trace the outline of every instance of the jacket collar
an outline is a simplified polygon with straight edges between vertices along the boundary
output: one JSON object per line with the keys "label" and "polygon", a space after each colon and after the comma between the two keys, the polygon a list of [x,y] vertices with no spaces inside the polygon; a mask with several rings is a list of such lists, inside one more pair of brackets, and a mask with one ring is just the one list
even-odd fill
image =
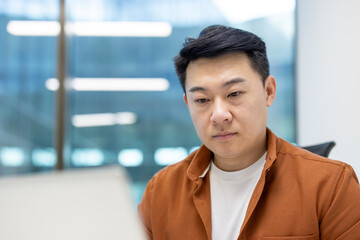
{"label": "jacket collar", "polygon": [[[187,170],[187,175],[191,181],[194,181],[205,176],[209,170],[210,166],[211,160],[213,156],[212,152],[203,144],[196,152],[192,157],[190,164]],[[268,128],[266,129],[267,137],[267,151],[266,162],[264,168],[264,170],[268,171],[275,161],[280,147],[279,140],[277,136]]]}
{"label": "jacket collar", "polygon": [[202,145],[196,152],[191,160],[191,162],[187,170],[187,176],[188,176],[190,180],[194,181],[205,176],[208,171],[210,167],[211,160],[213,156],[212,152],[204,145]]}
{"label": "jacket collar", "polygon": [[276,160],[280,147],[280,141],[278,137],[277,137],[268,127],[266,131],[267,135],[267,151],[266,162],[264,168],[267,172]]}

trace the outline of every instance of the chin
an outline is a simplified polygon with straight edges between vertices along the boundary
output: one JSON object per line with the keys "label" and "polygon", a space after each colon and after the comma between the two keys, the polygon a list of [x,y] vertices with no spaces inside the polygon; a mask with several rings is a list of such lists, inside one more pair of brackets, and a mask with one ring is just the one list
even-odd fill
{"label": "chin", "polygon": [[228,154],[218,154],[218,156],[224,159],[233,159],[237,157],[238,156],[240,155],[238,154],[230,154],[226,153]]}
{"label": "chin", "polygon": [[235,158],[240,155],[238,151],[232,151],[228,149],[224,149],[218,150],[214,149],[216,150],[214,151],[210,149],[214,154],[222,158],[230,159]]}

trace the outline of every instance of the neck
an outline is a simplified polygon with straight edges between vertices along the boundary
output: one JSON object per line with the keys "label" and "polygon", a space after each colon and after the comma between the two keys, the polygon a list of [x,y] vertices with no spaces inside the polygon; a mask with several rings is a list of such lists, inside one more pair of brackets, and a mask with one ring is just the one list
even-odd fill
{"label": "neck", "polygon": [[258,160],[265,154],[266,150],[266,137],[265,140],[255,148],[248,151],[244,153],[239,156],[227,158],[222,157],[215,154],[214,155],[214,164],[219,168],[224,171],[230,171],[228,172],[240,170],[248,167],[254,163]]}

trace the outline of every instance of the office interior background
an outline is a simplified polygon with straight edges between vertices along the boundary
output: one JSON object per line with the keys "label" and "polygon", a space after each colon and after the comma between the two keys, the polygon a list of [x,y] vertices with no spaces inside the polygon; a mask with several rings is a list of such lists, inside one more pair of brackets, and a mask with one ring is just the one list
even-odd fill
{"label": "office interior background", "polygon": [[[351,163],[359,175],[360,165],[356,150],[360,143],[359,114],[356,98],[360,83],[356,79],[360,76],[358,64],[360,33],[351,22],[360,20],[354,11],[354,4],[360,7],[355,0],[336,1],[284,0],[265,1],[205,0],[194,1],[186,0],[73,0],[64,2],[66,35],[64,48],[58,48],[60,40],[60,19],[61,6],[59,0],[0,0],[0,176],[4,176],[55,171],[60,150],[64,170],[78,168],[117,164],[124,166],[129,171],[135,200],[139,201],[149,179],[163,167],[181,160],[201,144],[193,127],[173,65],[172,59],[179,51],[185,38],[189,36],[196,37],[203,27],[213,24],[223,24],[251,31],[260,36],[267,44],[271,73],[277,80],[277,96],[274,104],[269,110],[269,127],[279,136],[295,144],[304,146],[334,140],[337,144],[330,157]],[[59,72],[64,74],[65,93],[63,98],[58,98],[59,84]],[[60,107],[64,112],[64,128],[58,129]],[[65,65],[59,64],[61,53],[65,58]],[[64,144],[60,147],[55,142],[63,138]]]}

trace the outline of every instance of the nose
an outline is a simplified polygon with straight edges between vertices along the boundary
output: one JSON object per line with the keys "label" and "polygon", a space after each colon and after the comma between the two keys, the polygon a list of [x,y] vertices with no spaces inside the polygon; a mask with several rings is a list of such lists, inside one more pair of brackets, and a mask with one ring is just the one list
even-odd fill
{"label": "nose", "polygon": [[220,100],[216,101],[215,101],[213,105],[213,109],[212,114],[210,118],[210,121],[215,124],[222,124],[226,123],[231,122],[232,118],[232,115],[227,106],[226,103],[225,103]]}

